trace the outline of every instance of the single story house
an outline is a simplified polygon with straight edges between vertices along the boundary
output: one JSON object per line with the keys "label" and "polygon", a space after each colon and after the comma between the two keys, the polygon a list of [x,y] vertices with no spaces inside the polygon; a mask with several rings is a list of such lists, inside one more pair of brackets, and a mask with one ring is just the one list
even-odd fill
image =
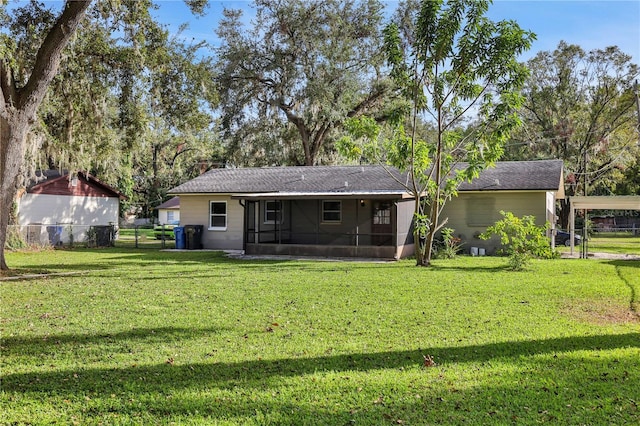
{"label": "single story house", "polygon": [[173,197],[156,207],[158,211],[158,224],[163,225],[174,225],[180,222],[180,197]]}
{"label": "single story house", "polygon": [[80,172],[75,175],[53,171],[39,172],[37,179],[18,195],[18,224],[22,227],[27,227],[27,239],[31,242],[67,243],[72,239],[77,242],[85,240],[89,227],[114,225],[118,225],[119,209],[120,200],[126,198],[120,192],[87,173]]}
{"label": "single story house", "polygon": [[[204,248],[244,250],[248,254],[308,255],[338,257],[404,258],[415,253],[412,231],[414,200],[402,184],[408,177],[394,169],[388,171],[377,165],[362,166],[268,167],[262,168],[235,168],[214,169],[169,191],[169,193],[180,197],[181,225],[203,225],[202,243]],[[563,197],[562,161],[557,160],[500,162],[494,168],[485,170],[477,180],[461,185],[459,196],[449,201],[442,217],[450,217],[447,226],[453,228],[468,247],[472,245],[494,250],[498,242],[477,240],[477,235],[500,218],[499,210],[507,210],[519,215],[535,215],[539,223],[555,223],[555,197]]]}
{"label": "single story house", "polygon": [[492,254],[500,246],[499,239],[482,240],[478,237],[486,228],[502,218],[500,211],[510,212],[519,217],[527,215],[534,216],[538,225],[543,225],[548,222],[550,226],[549,237],[554,233],[557,220],[556,211],[556,200],[565,198],[562,160],[540,160],[538,161],[513,161],[497,162],[495,168],[487,169],[471,182],[465,182],[460,186],[457,197],[452,198],[444,207],[442,217],[449,218],[446,226],[454,229],[454,234],[464,242],[464,247],[467,252],[473,247],[484,248],[487,253]]}

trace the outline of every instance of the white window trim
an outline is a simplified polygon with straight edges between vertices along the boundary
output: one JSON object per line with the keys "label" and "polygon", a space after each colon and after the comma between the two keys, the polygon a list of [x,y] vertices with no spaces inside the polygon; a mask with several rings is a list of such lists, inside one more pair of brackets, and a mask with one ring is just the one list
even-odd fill
{"label": "white window trim", "polygon": [[[324,224],[341,224],[342,222],[342,201],[340,200],[322,200],[322,212],[321,223]],[[339,203],[339,210],[328,210],[328,212],[332,212],[333,213],[338,212],[340,216],[340,220],[325,220],[325,212],[327,211],[325,208],[325,203],[335,203],[335,202]]]}
{"label": "white window trim", "polygon": [[[209,225],[208,230],[211,231],[226,231],[228,226],[228,210],[227,201],[222,201],[210,200],[209,203]],[[225,221],[225,225],[226,226],[222,227],[211,226],[212,224],[212,220],[211,220],[213,215],[212,210],[212,204],[215,203],[221,203],[225,204],[225,215],[224,213]],[[216,214],[216,216],[223,216],[220,214]]]}
{"label": "white window trim", "polygon": [[[279,200],[268,200],[264,202],[264,211],[263,224],[276,224],[276,220],[268,220],[267,217],[267,212],[279,212],[280,214],[280,221],[277,223],[283,223],[283,218],[284,204]],[[267,204],[269,203],[278,203],[281,209],[277,210],[268,210],[267,208]]]}

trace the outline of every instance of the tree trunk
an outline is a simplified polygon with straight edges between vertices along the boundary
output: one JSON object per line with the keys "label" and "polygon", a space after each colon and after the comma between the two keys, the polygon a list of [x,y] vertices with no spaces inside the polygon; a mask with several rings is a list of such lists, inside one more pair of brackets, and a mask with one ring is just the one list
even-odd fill
{"label": "tree trunk", "polygon": [[5,258],[4,248],[7,237],[9,221],[17,189],[17,179],[19,175],[20,168],[23,162],[26,142],[26,138],[29,128],[29,122],[23,115],[14,113],[4,117],[0,117],[0,168],[1,172],[0,191],[0,270],[8,270]]}
{"label": "tree trunk", "polygon": [[438,131],[437,144],[435,156],[434,167],[435,174],[434,179],[436,184],[435,195],[431,201],[429,218],[430,222],[429,231],[427,235],[425,258],[422,266],[430,266],[433,250],[433,245],[435,234],[439,228],[441,201],[442,156],[443,144],[442,136],[444,132],[442,125],[442,111],[439,107],[438,112]]}
{"label": "tree trunk", "polygon": [[561,199],[560,202],[559,212],[560,226],[563,230],[568,230],[569,225],[570,211],[570,205],[567,199]]}
{"label": "tree trunk", "polygon": [[422,214],[423,212],[421,204],[421,198],[418,193],[415,198],[414,205],[414,242],[416,258],[416,266],[425,266],[425,260],[426,258],[425,253],[426,247],[426,243],[421,240],[420,228],[416,222],[418,216]]}
{"label": "tree trunk", "polygon": [[9,220],[16,191],[17,178],[24,159],[26,140],[31,124],[35,120],[37,110],[43,99],[51,82],[57,73],[61,60],[62,52],[72,37],[92,0],[68,0],[62,13],[43,41],[37,53],[35,62],[28,81],[24,87],[17,87],[9,64],[4,58],[0,59],[0,217],[0,269],[4,270],[8,269],[4,252]]}

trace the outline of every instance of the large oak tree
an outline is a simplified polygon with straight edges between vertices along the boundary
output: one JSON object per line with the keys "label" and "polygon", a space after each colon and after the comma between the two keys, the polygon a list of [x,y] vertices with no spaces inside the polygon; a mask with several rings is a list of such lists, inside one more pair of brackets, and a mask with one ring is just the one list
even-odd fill
{"label": "large oak tree", "polygon": [[48,87],[58,71],[63,50],[73,36],[91,1],[79,1],[67,1],[62,13],[48,32],[38,51],[30,74],[26,82],[16,81],[11,62],[11,57],[4,56],[0,61],[0,254],[0,269],[4,270],[8,269],[4,253],[8,222],[17,188],[17,179],[24,157],[27,135],[36,117],[37,110],[47,92]]}
{"label": "large oak tree", "polygon": [[[264,159],[266,163],[284,162],[311,166],[320,162],[329,149],[326,145],[335,129],[340,127],[345,119],[365,113],[376,114],[381,111],[388,92],[388,83],[380,73],[383,62],[381,37],[382,5],[376,0],[355,1],[351,0],[255,0],[256,15],[249,29],[244,25],[241,11],[226,10],[217,32],[222,45],[217,49],[222,120],[226,139],[237,162],[242,163],[248,161],[241,153],[246,152],[253,156],[283,150],[287,154]],[[295,131],[288,131],[287,126]]]}
{"label": "large oak tree", "polygon": [[[163,194],[161,186],[171,186],[180,182],[163,179],[165,175],[182,176],[175,171],[189,169],[180,159],[190,157],[189,163],[195,163],[211,141],[205,133],[213,124],[208,105],[213,101],[210,63],[195,57],[198,46],[186,46],[178,40],[168,39],[168,33],[150,15],[154,5],[150,0],[123,0],[116,2],[98,1],[90,8],[91,1],[67,1],[58,13],[35,1],[8,11],[5,6],[0,6],[0,18],[7,29],[1,33],[0,88],[1,181],[0,208],[0,268],[7,269],[4,253],[9,218],[25,159],[29,161],[27,168],[54,166],[88,170],[118,186],[130,195],[138,188],[154,200]],[[205,1],[191,0],[186,2],[194,13],[202,13]]]}

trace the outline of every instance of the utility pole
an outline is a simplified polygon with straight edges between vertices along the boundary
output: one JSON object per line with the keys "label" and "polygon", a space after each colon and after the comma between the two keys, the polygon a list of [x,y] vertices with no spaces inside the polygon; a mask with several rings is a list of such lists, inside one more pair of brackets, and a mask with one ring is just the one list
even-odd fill
{"label": "utility pole", "polygon": [[[585,208],[583,211],[583,234],[581,252],[581,258],[588,259],[588,247],[587,243],[588,235],[588,210]],[[588,190],[587,159],[588,161],[587,147],[585,146],[583,154],[584,166],[583,172],[584,180],[584,196],[587,197],[588,195]]]}

